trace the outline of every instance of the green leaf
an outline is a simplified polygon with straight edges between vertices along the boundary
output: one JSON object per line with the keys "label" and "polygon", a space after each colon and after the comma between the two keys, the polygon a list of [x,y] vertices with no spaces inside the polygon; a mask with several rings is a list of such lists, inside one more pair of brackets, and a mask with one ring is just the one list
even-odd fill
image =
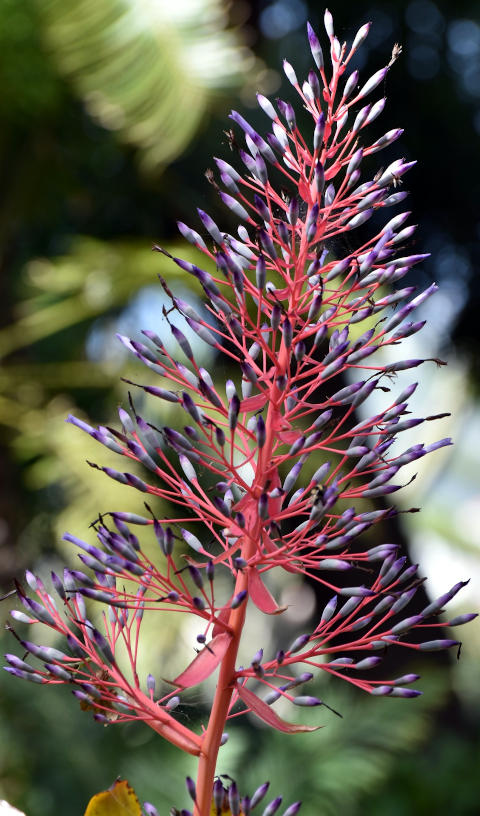
{"label": "green leaf", "polygon": [[120,140],[139,148],[142,167],[150,172],[178,156],[192,138],[215,91],[222,87],[245,82],[245,76],[255,63],[252,53],[241,44],[236,33],[225,29],[226,5],[222,0],[177,0],[171,3],[138,3],[133,0],[48,0],[37,0],[37,7],[44,25],[45,38],[53,59],[61,72],[68,77],[92,116],[106,128],[116,131]]}

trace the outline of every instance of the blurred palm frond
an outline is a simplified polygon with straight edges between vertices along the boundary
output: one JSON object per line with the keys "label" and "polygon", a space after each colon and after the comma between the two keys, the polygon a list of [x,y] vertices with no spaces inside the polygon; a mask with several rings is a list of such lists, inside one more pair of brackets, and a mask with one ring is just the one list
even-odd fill
{"label": "blurred palm frond", "polygon": [[237,31],[227,28],[227,5],[221,0],[126,0],[36,0],[48,49],[60,72],[67,76],[94,119],[117,133],[120,140],[138,148],[141,167],[151,173],[181,154],[192,138],[213,95],[222,88],[238,85],[251,76],[259,62],[242,42]]}

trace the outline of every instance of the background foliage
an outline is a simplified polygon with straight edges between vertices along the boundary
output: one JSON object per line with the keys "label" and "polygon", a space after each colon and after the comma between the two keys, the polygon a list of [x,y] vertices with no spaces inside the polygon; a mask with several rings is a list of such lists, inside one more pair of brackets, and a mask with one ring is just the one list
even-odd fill
{"label": "background foliage", "polygon": [[[155,279],[160,272],[175,290],[192,286],[163,256],[149,252],[155,240],[187,258],[189,247],[180,245],[175,219],[194,224],[194,206],[219,212],[217,196],[202,175],[215,154],[228,159],[227,113],[234,106],[261,126],[264,115],[251,108],[255,89],[271,95],[279,90],[281,57],[290,59],[301,76],[309,70],[311,60],[304,33],[307,16],[320,32],[323,6],[298,0],[223,3],[219,0],[136,0],[2,0],[0,7],[0,355],[1,490],[0,501],[0,576],[5,592],[27,564],[46,571],[60,562],[60,537],[66,527],[81,536],[99,511],[122,506],[134,511],[136,498],[86,466],[84,458],[93,458],[79,433],[62,422],[70,410],[99,422],[114,422],[116,404],[127,398],[120,375],[135,380],[136,368],[111,339],[115,332],[161,327],[162,292]],[[339,38],[351,38],[362,23],[373,20],[363,72],[365,78],[388,61],[394,41],[402,43],[405,53],[389,76],[385,91],[390,104],[379,128],[406,127],[397,154],[421,160],[410,180],[410,207],[421,225],[414,251],[432,251],[432,258],[410,276],[420,286],[437,279],[442,285],[428,316],[432,329],[422,340],[450,362],[448,373],[423,388],[432,411],[455,410],[444,431],[457,439],[454,455],[443,451],[403,500],[425,508],[400,531],[440,593],[455,580],[474,575],[467,608],[480,605],[478,512],[480,508],[479,462],[480,458],[478,276],[479,237],[480,23],[476,2],[419,0],[377,3],[341,0],[332,6]],[[453,814],[476,814],[480,710],[478,675],[479,633],[475,625],[467,631],[462,661],[448,671],[427,675],[421,702],[390,701],[328,695],[345,716],[314,736],[278,739],[265,731],[239,730],[224,750],[224,770],[252,790],[265,776],[286,799],[305,798],[305,815],[440,813],[448,796]],[[0,794],[31,816],[50,816],[54,810],[81,814],[90,795],[108,786],[118,774],[128,776],[141,798],[152,800],[163,814],[171,804],[188,805],[177,781],[190,772],[189,759],[171,752],[145,728],[99,728],[65,693],[24,686],[4,677],[0,687]],[[168,641],[155,631],[159,665],[169,660]],[[252,743],[262,748],[260,757],[251,763]],[[188,651],[188,632],[177,633]]]}

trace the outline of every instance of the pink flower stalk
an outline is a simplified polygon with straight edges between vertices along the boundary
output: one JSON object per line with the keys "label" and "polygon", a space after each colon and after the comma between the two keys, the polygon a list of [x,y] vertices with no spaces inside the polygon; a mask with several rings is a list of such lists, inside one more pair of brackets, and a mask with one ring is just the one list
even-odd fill
{"label": "pink flower stalk", "polygon": [[[138,386],[149,394],[175,404],[188,423],[181,431],[168,426],[154,427],[135,412],[119,409],[121,429],[93,428],[73,416],[68,419],[111,450],[150,471],[149,481],[126,471],[102,467],[106,475],[149,496],[146,517],[115,511],[96,522],[96,546],[68,534],[64,537],[81,550],[82,570],[66,569],[63,578],[51,575],[60,604],[30,572],[26,577],[36,601],[19,588],[17,595],[28,613],[13,611],[13,618],[24,623],[42,622],[63,637],[65,651],[20,640],[24,649],[44,664],[41,669],[7,654],[7,672],[39,684],[70,684],[76,697],[103,723],[142,720],[176,746],[199,757],[194,816],[210,815],[217,756],[228,720],[248,711],[285,733],[316,729],[282,720],[271,706],[280,696],[299,706],[328,706],[322,699],[296,691],[319,671],[334,675],[372,695],[408,698],[422,693],[411,688],[418,675],[370,679],[367,671],[379,665],[388,646],[427,652],[460,645],[454,638],[425,639],[424,630],[466,623],[474,614],[430,623],[464,584],[459,583],[414,616],[406,610],[422,581],[392,543],[372,546],[359,537],[395,510],[372,510],[370,501],[401,489],[400,468],[451,442],[417,443],[400,452],[393,445],[405,430],[445,415],[411,418],[407,404],[418,383],[391,395],[396,372],[419,367],[425,359],[400,359],[386,365],[378,352],[419,331],[425,323],[413,313],[437,288],[435,284],[414,296],[414,286],[384,292],[426,256],[405,250],[415,227],[404,225],[410,213],[386,215],[408,195],[396,185],[415,163],[397,159],[373,175],[366,158],[393,143],[403,131],[395,128],[371,143],[366,128],[384,110],[385,98],[370,103],[366,98],[381,86],[394,59],[360,86],[357,70],[346,75],[350,61],[368,33],[369,23],[361,28],[349,49],[334,36],[331,14],[325,12],[325,25],[332,52],[328,78],[319,39],[309,25],[308,37],[316,69],[301,85],[290,63],[284,62],[285,73],[312,119],[311,131],[300,133],[292,104],[278,99],[276,107],[259,93],[258,100],[272,127],[264,138],[234,110],[230,116],[246,142],[238,151],[243,173],[222,159],[215,159],[223,186],[218,193],[240,224],[237,237],[222,231],[207,213],[198,210],[204,236],[180,222],[180,233],[205,256],[205,269],[176,257],[173,261],[196,278],[204,289],[208,320],[163,285],[172,302],[172,311],[182,315],[199,339],[224,357],[238,375],[222,385],[197,363],[196,351],[172,320],[169,327],[181,354],[177,360],[155,333],[145,330],[146,344],[120,337],[128,349],[159,377],[159,386]],[[272,616],[284,612],[269,590],[267,573],[275,567],[312,578],[332,593],[316,625],[272,655],[259,648],[246,667],[237,667],[237,654],[249,604]],[[138,678],[136,664],[142,619],[145,610],[187,612],[197,618],[199,653],[165,691],[157,691],[154,677]],[[219,667],[219,676],[208,722],[200,735],[174,718],[182,691],[202,682]],[[373,225],[346,255],[332,256],[330,241],[369,222]],[[159,543],[158,558],[148,558],[128,525],[148,525]],[[360,422],[354,412],[375,391],[385,392],[385,408]],[[105,604],[102,633],[87,618],[85,598]],[[157,518],[154,499],[158,497],[178,507],[175,518]],[[231,575],[230,598],[219,597],[215,579],[221,569]],[[351,586],[344,575],[357,566],[364,567],[365,584]],[[116,659],[120,651],[128,655],[129,676]],[[365,321],[369,327],[360,335],[355,325]]]}

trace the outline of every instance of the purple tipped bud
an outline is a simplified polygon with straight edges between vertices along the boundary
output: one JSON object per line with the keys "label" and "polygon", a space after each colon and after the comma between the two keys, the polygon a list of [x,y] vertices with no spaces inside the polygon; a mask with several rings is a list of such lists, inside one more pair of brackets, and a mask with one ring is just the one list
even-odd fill
{"label": "purple tipped bud", "polygon": [[460,642],[455,640],[447,639],[439,639],[425,642],[418,644],[417,648],[422,651],[437,651],[441,650],[455,646],[459,646]]}
{"label": "purple tipped bud", "polygon": [[352,175],[352,174],[359,166],[362,160],[363,156],[363,148],[359,148],[353,155],[348,165],[346,173],[347,178]]}
{"label": "purple tipped bud", "polygon": [[218,227],[210,216],[201,209],[197,209],[198,213],[203,224],[213,239],[218,245],[222,245],[223,241],[223,238]]}
{"label": "purple tipped bud", "polygon": [[404,685],[412,683],[417,681],[420,677],[419,675],[411,673],[413,674],[407,674],[392,681],[392,684],[396,686],[399,685]]}
{"label": "purple tipped bud", "polygon": [[258,501],[258,512],[261,519],[267,519],[269,514],[268,511],[268,494],[265,492],[261,494],[261,495]]}
{"label": "purple tipped bud", "polygon": [[464,624],[474,619],[478,616],[478,613],[469,613],[465,614],[459,615],[455,617],[448,622],[448,626],[455,626]]}
{"label": "purple tipped bud", "polygon": [[314,150],[317,151],[322,147],[325,130],[325,116],[323,112],[319,116],[315,124],[314,137],[313,144],[314,142]]}
{"label": "purple tipped bud", "polygon": [[417,697],[422,695],[423,693],[422,691],[411,689],[399,687],[394,687],[391,692],[390,697],[412,698]]}
{"label": "purple tipped bud", "polygon": [[294,110],[291,104],[280,99],[278,99],[277,103],[280,112],[287,122],[288,126],[290,130],[294,130],[296,126],[296,119]]}
{"label": "purple tipped bud", "polygon": [[439,612],[464,586],[468,584],[468,580],[464,582],[459,582],[452,587],[449,591],[438,598],[430,604],[422,611],[422,616],[427,617],[433,615]]}
{"label": "purple tipped bud", "polygon": [[188,793],[193,801],[195,802],[196,798],[196,789],[194,780],[191,777],[187,776],[186,779],[186,785]]}
{"label": "purple tipped bud", "polygon": [[258,414],[256,426],[256,430],[257,444],[260,449],[264,446],[266,439],[266,430],[265,423],[262,416]]}
{"label": "purple tipped bud", "polygon": [[179,461],[183,471],[187,479],[191,482],[197,481],[197,475],[195,470],[189,459],[183,454],[179,454]]}
{"label": "purple tipped bud", "polygon": [[379,685],[370,690],[370,694],[377,696],[386,696],[392,694],[393,687],[389,685]]}
{"label": "purple tipped bud", "polygon": [[358,31],[356,35],[352,44],[351,51],[352,55],[360,47],[368,35],[371,25],[370,21],[361,27]]}
{"label": "purple tipped bud", "polygon": [[344,89],[343,96],[344,102],[350,96],[356,86],[358,82],[359,74],[358,70],[355,70],[350,76],[347,81]]}
{"label": "purple tipped bud", "polygon": [[391,628],[391,632],[396,635],[405,633],[418,624],[424,620],[423,615],[415,615],[404,620],[400,622]]}
{"label": "purple tipped bud", "polygon": [[317,36],[309,22],[307,24],[307,30],[309,43],[313,58],[319,71],[322,71],[324,64],[323,54],[321,46]]}
{"label": "purple tipped bud", "polygon": [[155,679],[153,675],[149,674],[147,676],[147,680],[146,684],[147,686],[147,690],[153,694],[155,691]]}
{"label": "purple tipped bud", "polygon": [[93,639],[107,661],[108,663],[113,664],[115,663],[115,658],[111,648],[108,642],[103,636],[97,629],[93,627],[92,632]]}
{"label": "purple tipped bud", "polygon": [[257,93],[257,100],[260,106],[269,117],[274,121],[277,117],[276,111],[271,103],[266,97],[259,93]]}
{"label": "purple tipped bud", "polygon": [[159,816],[157,809],[150,803],[146,802],[144,802],[143,807],[145,812],[145,816]]}
{"label": "purple tipped bud", "polygon": [[240,799],[236,782],[232,781],[228,791],[228,797],[230,809],[232,816],[239,816],[240,810]]}
{"label": "purple tipped bud", "polygon": [[289,653],[291,654],[295,653],[299,651],[309,642],[310,638],[310,634],[303,634],[296,638],[288,650]]}
{"label": "purple tipped bud", "polygon": [[299,812],[301,805],[301,801],[298,801],[294,803],[284,812],[283,816],[297,816],[295,815]]}
{"label": "purple tipped bud", "polygon": [[294,87],[298,88],[298,82],[296,74],[293,68],[289,62],[285,58],[283,61],[283,68],[286,76],[289,81]]}
{"label": "purple tipped bud", "polygon": [[236,608],[240,607],[245,600],[248,594],[246,590],[242,590],[242,591],[235,595],[232,600],[230,605],[232,609],[236,609]]}
{"label": "purple tipped bud", "polygon": [[277,812],[282,802],[282,798],[283,797],[279,796],[272,801],[265,809],[262,816],[274,816]]}
{"label": "purple tipped bud", "polygon": [[8,667],[3,667],[6,672],[17,678],[40,684],[47,682],[42,676],[34,672],[27,671],[23,671],[19,669],[12,667],[6,666]]}
{"label": "purple tipped bud", "polygon": [[382,82],[386,75],[388,71],[388,66],[381,69],[374,74],[370,78],[360,91],[356,98],[360,99],[364,97],[370,93]]}
{"label": "purple tipped bud", "polygon": [[373,209],[367,209],[359,213],[349,220],[346,225],[346,229],[354,229],[364,224],[372,215],[374,211]]}
{"label": "purple tipped bud", "polygon": [[238,396],[234,394],[230,402],[229,407],[229,414],[228,412],[229,420],[229,426],[232,433],[235,429],[237,424],[238,416],[240,409],[240,400]]}
{"label": "purple tipped bud", "polygon": [[[206,250],[206,246],[201,236],[197,232],[190,228],[181,221],[177,221],[177,226],[180,232],[186,239],[188,241],[195,246],[204,250]],[[218,166],[220,160],[216,160]],[[234,173],[233,168],[230,168]],[[226,164],[225,162],[222,164]]]}
{"label": "purple tipped bud", "polygon": [[268,790],[270,783],[266,782],[261,785],[254,793],[252,797],[251,796],[250,806],[252,810],[257,806],[264,797]]}
{"label": "purple tipped bud", "polygon": [[303,707],[311,707],[315,706],[322,705],[322,701],[314,696],[302,695],[304,696],[299,696],[293,699],[293,704]]}
{"label": "purple tipped bud", "polygon": [[216,809],[219,814],[223,810],[224,795],[224,790],[223,785],[219,777],[214,781],[213,792],[213,802]]}

